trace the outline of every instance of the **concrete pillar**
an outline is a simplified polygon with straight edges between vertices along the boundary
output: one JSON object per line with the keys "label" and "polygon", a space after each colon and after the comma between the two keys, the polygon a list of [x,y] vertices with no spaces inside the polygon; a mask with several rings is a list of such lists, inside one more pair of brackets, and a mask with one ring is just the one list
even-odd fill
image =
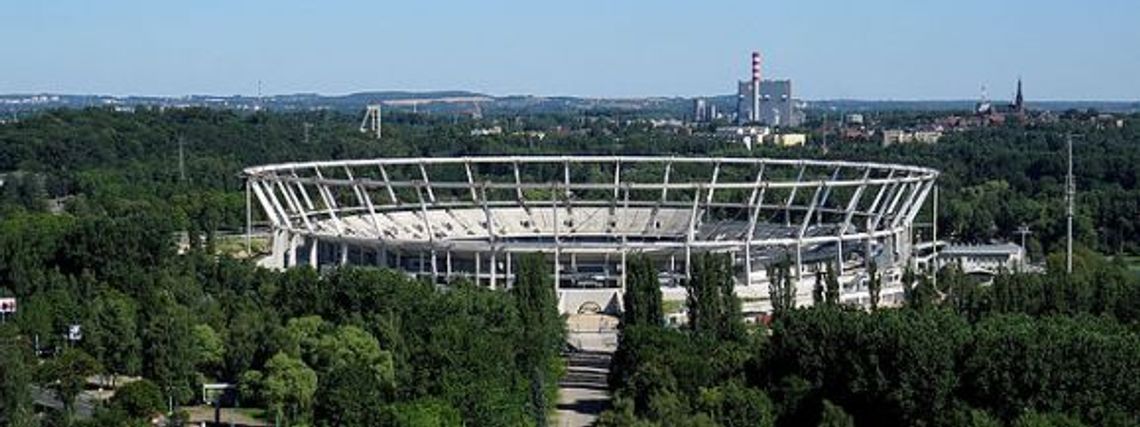
{"label": "concrete pillar", "polygon": [[435,248],[433,247],[430,252],[431,260],[431,267],[432,279],[433,283],[437,281],[439,277],[438,260],[438,254]]}
{"label": "concrete pillar", "polygon": [[481,285],[481,252],[476,251],[474,257],[475,255],[475,282],[477,285]]}
{"label": "concrete pillar", "polygon": [[623,247],[621,254],[621,266],[620,287],[622,292],[624,293],[627,287],[627,250]]}
{"label": "concrete pillar", "polygon": [[318,251],[319,247],[319,240],[315,238],[309,237],[309,252],[308,254],[309,266],[315,269],[318,267],[319,255]]}
{"label": "concrete pillar", "polygon": [[491,254],[490,271],[490,285],[492,289],[497,289],[497,255],[495,250],[492,250]]}
{"label": "concrete pillar", "polygon": [[506,262],[506,266],[505,279],[504,283],[507,288],[513,286],[513,282],[512,265],[512,256],[510,252],[505,252]]}

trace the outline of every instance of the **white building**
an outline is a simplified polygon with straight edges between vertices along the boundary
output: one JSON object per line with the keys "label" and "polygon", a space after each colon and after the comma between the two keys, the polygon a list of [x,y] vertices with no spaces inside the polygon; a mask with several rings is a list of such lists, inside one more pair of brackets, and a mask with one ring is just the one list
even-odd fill
{"label": "white building", "polygon": [[938,250],[937,267],[941,268],[952,263],[958,265],[962,271],[968,274],[982,274],[993,275],[1003,271],[1011,272],[1024,271],[1026,266],[1026,256],[1024,247],[1011,243],[1003,244],[984,244],[974,245],[950,244]]}

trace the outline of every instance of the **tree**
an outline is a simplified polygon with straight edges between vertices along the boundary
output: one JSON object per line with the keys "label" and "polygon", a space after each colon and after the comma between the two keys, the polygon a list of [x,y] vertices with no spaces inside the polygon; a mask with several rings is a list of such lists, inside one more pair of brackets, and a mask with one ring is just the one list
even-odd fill
{"label": "tree", "polygon": [[662,305],[662,298],[657,270],[650,258],[644,255],[636,255],[629,260],[628,264],[627,288],[623,298],[625,306],[623,313],[623,324],[627,326],[634,325],[660,325],[664,316]]}
{"label": "tree", "polygon": [[320,378],[314,409],[314,418],[322,424],[332,426],[367,426],[383,424],[380,410],[386,402],[386,395],[393,385],[382,382],[375,374],[374,367],[353,361],[335,366],[332,370]]}
{"label": "tree", "polygon": [[812,290],[812,295],[813,305],[816,306],[822,305],[824,302],[825,287],[823,278],[824,274],[822,271],[816,271],[815,276],[815,281]]}
{"label": "tree", "polygon": [[136,302],[127,295],[116,290],[105,290],[92,303],[91,320],[85,324],[83,346],[112,374],[135,375],[140,371],[142,346],[137,325],[138,311]]}
{"label": "tree", "polygon": [[317,356],[319,344],[330,325],[319,316],[311,315],[302,317],[289,319],[284,330],[285,338],[284,351],[291,356],[304,359],[309,363],[315,364],[316,360],[312,358]]}
{"label": "tree", "polygon": [[215,376],[220,373],[224,363],[225,351],[224,344],[218,333],[211,326],[204,324],[194,325],[191,331],[191,353],[194,359],[194,364],[199,371]]}
{"label": "tree", "polygon": [[778,317],[795,308],[795,298],[796,286],[791,277],[789,263],[785,260],[769,266],[767,271],[769,280],[769,294],[773,315]]}
{"label": "tree", "polygon": [[840,287],[838,273],[836,270],[835,264],[828,263],[825,277],[826,287],[825,302],[829,305],[835,305],[839,304]]}
{"label": "tree", "polygon": [[0,425],[14,425],[31,414],[31,397],[28,387],[32,379],[32,355],[27,341],[17,334],[15,328],[9,325],[0,324],[0,366],[4,367],[0,371]]}
{"label": "tree", "polygon": [[869,300],[870,307],[872,311],[877,310],[879,305],[881,288],[882,286],[882,277],[878,270],[877,261],[872,260],[868,267],[868,280],[867,284],[868,288]]}
{"label": "tree", "polygon": [[316,349],[318,364],[324,372],[334,370],[340,367],[349,366],[365,367],[382,395],[387,395],[395,387],[394,380],[395,375],[392,356],[389,352],[381,349],[378,340],[366,331],[355,326],[345,325],[337,328],[335,332],[321,337]]}
{"label": "tree", "polygon": [[536,426],[543,427],[547,425],[546,417],[547,407],[547,371],[560,346],[563,334],[562,322],[557,311],[554,289],[545,261],[540,254],[529,254],[519,258],[519,272],[512,290],[523,329],[522,335],[523,341],[519,343],[520,351],[521,371],[529,374],[531,391],[529,400],[530,412]]}
{"label": "tree", "polygon": [[695,333],[723,340],[740,340],[744,333],[740,302],[734,291],[735,283],[731,258],[727,255],[706,253],[697,257],[692,273],[692,279],[686,281],[689,328]]}
{"label": "tree", "polygon": [[266,363],[266,371],[263,383],[263,392],[272,412],[278,417],[284,417],[291,422],[302,422],[309,419],[308,412],[312,404],[318,385],[318,378],[316,373],[301,360],[279,352]]}
{"label": "tree", "polygon": [[263,309],[247,297],[241,297],[234,302],[229,317],[229,324],[225,329],[226,369],[228,377],[232,379],[236,378],[252,368],[259,355],[268,352],[266,342],[270,333],[270,326],[271,312]]}
{"label": "tree", "polygon": [[152,296],[153,302],[147,305],[146,322],[143,332],[145,355],[144,372],[148,378],[153,378],[172,402],[179,403],[192,396],[192,386],[195,380],[194,364],[195,360],[192,345],[191,315],[187,307],[177,304],[167,292]]}
{"label": "tree", "polygon": [[854,419],[841,407],[827,400],[824,400],[820,417],[819,427],[855,427]]}
{"label": "tree", "polygon": [[64,350],[60,356],[47,362],[40,366],[37,375],[38,382],[43,386],[54,391],[63,403],[65,415],[69,421],[74,413],[75,399],[83,389],[88,378],[99,373],[101,369],[99,362],[82,350],[75,348],[69,348]]}
{"label": "tree", "polygon": [[111,399],[111,406],[123,410],[127,416],[137,419],[148,419],[152,416],[163,411],[165,404],[161,389],[154,383],[146,379],[142,379],[125,384],[117,389]]}
{"label": "tree", "polygon": [[730,427],[757,426],[774,426],[775,418],[773,404],[765,393],[757,389],[744,386],[735,381],[731,381],[726,384],[712,388],[703,389],[698,397],[697,405],[700,410],[710,416],[719,425]]}
{"label": "tree", "polygon": [[913,285],[910,289],[904,289],[906,302],[907,306],[919,310],[930,308],[935,306],[938,298],[938,294],[934,287],[930,277],[923,275],[918,278],[917,283]]}
{"label": "tree", "polygon": [[1019,417],[1012,423],[1012,427],[1083,427],[1087,425],[1073,418],[1063,414],[1041,414],[1033,412],[1028,412]]}
{"label": "tree", "polygon": [[386,425],[402,427],[438,427],[462,425],[463,421],[459,412],[444,401],[433,399],[421,399],[417,400],[390,405],[386,410]]}

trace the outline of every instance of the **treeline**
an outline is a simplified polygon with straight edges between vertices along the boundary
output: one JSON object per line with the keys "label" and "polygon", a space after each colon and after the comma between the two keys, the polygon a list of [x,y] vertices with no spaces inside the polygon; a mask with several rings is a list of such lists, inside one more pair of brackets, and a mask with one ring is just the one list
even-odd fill
{"label": "treeline", "polygon": [[[99,406],[87,425],[132,425],[175,406],[197,402],[203,382],[227,382],[238,385],[241,405],[266,408],[266,421],[295,425],[531,425],[549,409],[562,368],[557,355],[563,334],[552,286],[543,274],[521,274],[518,284],[510,293],[457,284],[444,291],[392,271],[343,269],[322,276],[307,268],[277,273],[196,250],[182,256],[174,255],[168,222],[158,213],[139,212],[136,216],[120,218],[26,214],[0,221],[0,295],[19,298],[19,312],[0,327],[0,425],[38,425],[30,407],[31,384],[53,392],[68,406],[43,420],[44,425],[72,425],[73,401],[88,376],[98,374],[140,376],[146,379],[112,402]],[[520,259],[521,271],[546,272],[539,258]],[[80,325],[82,337],[74,341],[67,338],[70,325]]]}
{"label": "treeline", "polygon": [[[1140,121],[1133,115],[1120,128],[1098,126],[1076,117],[1056,123],[1024,125],[1016,123],[947,134],[936,144],[899,144],[884,148],[876,142],[834,144],[829,157],[867,160],[872,159],[934,167],[943,172],[938,181],[941,188],[940,233],[961,240],[980,242],[995,238],[1015,240],[1017,227],[1023,224],[1031,227],[1030,246],[1038,257],[1062,248],[1066,229],[1064,199],[1067,160],[1066,137],[1073,133],[1074,171],[1077,194],[1074,227],[1079,243],[1106,253],[1139,253],[1140,236],[1140,188]],[[927,211],[920,218],[930,218]]]}
{"label": "treeline", "polygon": [[[626,316],[611,373],[616,408],[602,416],[602,425],[849,426],[1140,426],[1140,389],[1133,379],[1140,376],[1140,339],[1133,307],[1140,302],[1139,283],[1115,265],[1096,259],[1084,260],[1071,280],[1059,273],[1001,276],[992,287],[979,287],[952,268],[941,273],[937,287],[926,277],[909,289],[906,307],[866,311],[838,305],[827,299],[812,308],[790,308],[776,313],[771,327],[744,324],[739,312],[739,300],[722,280],[732,272],[714,256],[700,260],[688,289],[689,324],[682,328],[663,326],[649,276],[632,275],[626,299],[634,314]],[[1092,296],[1112,293],[1112,299]]]}
{"label": "treeline", "polygon": [[[241,169],[247,166],[274,162],[403,156],[443,156],[503,154],[566,154],[721,155],[828,158],[863,161],[874,160],[929,166],[942,170],[940,223],[945,237],[978,242],[996,238],[1013,239],[1018,225],[1031,226],[1030,246],[1037,257],[1055,251],[1064,240],[1065,135],[1073,132],[1077,191],[1076,234],[1080,244],[1107,253],[1140,253],[1140,164],[1140,127],[1135,116],[1126,118],[1124,127],[1098,126],[1075,114],[1055,123],[1020,124],[1013,121],[1003,126],[949,133],[937,144],[897,144],[883,149],[877,141],[832,143],[825,148],[815,143],[806,148],[758,147],[753,151],[704,134],[688,135],[625,120],[620,114],[545,115],[477,121],[440,116],[393,113],[385,117],[385,137],[378,141],[356,131],[359,118],[335,112],[251,113],[202,109],[142,109],[130,114],[95,108],[84,110],[53,110],[0,127],[0,172],[7,182],[0,194],[0,215],[13,209],[46,210],[45,198],[68,197],[63,204],[117,214],[134,208],[137,202],[172,203],[184,226],[204,233],[219,229],[238,229],[244,224]],[[503,135],[476,137],[467,134],[472,127],[503,126]],[[548,136],[541,140],[514,131],[543,130]],[[924,116],[907,120],[930,120]]]}

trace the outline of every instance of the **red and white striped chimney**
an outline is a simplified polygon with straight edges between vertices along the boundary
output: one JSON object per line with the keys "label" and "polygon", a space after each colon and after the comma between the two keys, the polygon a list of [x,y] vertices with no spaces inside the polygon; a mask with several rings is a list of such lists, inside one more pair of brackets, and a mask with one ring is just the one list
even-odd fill
{"label": "red and white striped chimney", "polygon": [[760,110],[760,92],[761,70],[761,57],[759,52],[756,51],[752,52],[751,65],[752,69],[751,94],[751,108],[749,116],[749,121],[755,122],[759,121],[760,115],[759,108]]}
{"label": "red and white striped chimney", "polygon": [[752,76],[752,81],[755,83],[761,81],[761,60],[760,53],[753,51],[752,54],[751,64]]}

